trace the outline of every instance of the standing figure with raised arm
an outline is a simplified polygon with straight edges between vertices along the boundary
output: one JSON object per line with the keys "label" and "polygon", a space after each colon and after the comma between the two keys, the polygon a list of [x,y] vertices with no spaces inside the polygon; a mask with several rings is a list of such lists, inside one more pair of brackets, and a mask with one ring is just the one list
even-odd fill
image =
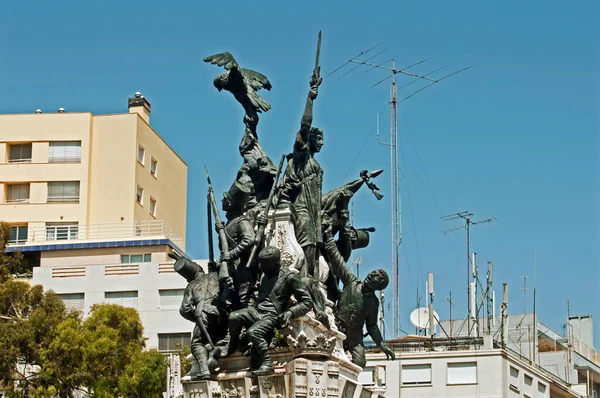
{"label": "standing figure with raised arm", "polygon": [[340,328],[347,336],[343,347],[350,352],[352,357],[352,362],[359,366],[364,367],[366,363],[365,351],[363,341],[363,326],[366,326],[367,332],[376,344],[386,355],[390,359],[394,360],[395,356],[393,352],[384,342],[377,323],[377,319],[379,307],[379,301],[374,291],[386,289],[390,279],[384,269],[374,270],[368,274],[363,282],[352,273],[339,252],[336,243],[333,238],[331,225],[325,222],[324,228],[325,250],[328,256],[333,273],[342,281],[344,287],[337,305],[335,315]]}
{"label": "standing figure with raised arm", "polygon": [[320,36],[316,64],[310,83],[310,89],[300,127],[295,140],[293,152],[289,157],[288,165],[283,178],[283,185],[282,200],[289,200],[297,241],[304,251],[305,259],[305,265],[301,271],[301,275],[314,277],[318,271],[317,263],[319,250],[322,245],[321,218],[321,203],[323,170],[314,157],[321,149],[323,145],[323,130],[312,127],[313,113],[313,101],[317,98],[318,88],[322,81],[319,64]]}

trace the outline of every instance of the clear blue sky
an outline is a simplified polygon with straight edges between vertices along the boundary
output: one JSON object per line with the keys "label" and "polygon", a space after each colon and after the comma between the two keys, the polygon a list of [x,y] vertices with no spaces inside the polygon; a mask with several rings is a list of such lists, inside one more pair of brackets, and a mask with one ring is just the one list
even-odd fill
{"label": "clear blue sky", "polygon": [[[597,2],[510,1],[494,5],[478,2],[415,1],[373,2],[234,2],[96,1],[5,1],[0,7],[0,113],[58,110],[110,113],[126,111],[127,97],[140,90],[153,104],[152,125],[189,165],[187,250],[193,257],[206,257],[205,182],[202,166],[208,165],[219,193],[228,188],[241,161],[237,148],[242,132],[242,109],[228,93],[217,93],[211,82],[220,69],[202,62],[202,57],[227,50],[233,53],[241,65],[267,74],[274,88],[263,96],[274,105],[258,124],[261,141],[273,160],[290,151],[299,123],[313,65],[318,29],[323,29],[322,63],[323,76],[358,52],[381,42],[389,50],[377,59],[396,57],[400,66],[433,57],[415,71],[424,73],[448,64],[447,71],[474,64],[479,66],[449,79],[402,103],[400,120],[403,223],[400,282],[403,330],[414,332],[407,315],[416,307],[417,285],[422,298],[426,272],[435,271],[436,308],[442,318],[448,318],[448,304],[442,300],[452,291],[455,304],[453,315],[466,313],[465,231],[441,232],[459,224],[440,220],[441,215],[469,209],[479,219],[496,216],[497,222],[473,227],[472,245],[484,274],[487,260],[495,262],[495,289],[500,299],[503,281],[509,284],[510,312],[523,312],[523,274],[528,274],[527,309],[532,310],[534,248],[537,252],[537,289],[540,320],[561,332],[570,299],[572,314],[593,314],[596,319],[596,346],[600,345],[599,245],[600,203],[599,125],[600,7]],[[386,75],[375,71],[364,76],[325,79],[315,106],[315,124],[325,129],[325,146],[318,158],[325,170],[324,186],[327,191],[355,177],[362,168],[387,170],[377,181],[386,197],[378,203],[368,190],[360,191],[355,200],[355,225],[377,227],[370,246],[355,254],[363,258],[361,275],[376,267],[390,268],[389,161],[387,148],[377,144],[373,130],[376,114],[387,107],[388,85],[368,88]],[[381,126],[387,132],[387,113],[383,113]]]}

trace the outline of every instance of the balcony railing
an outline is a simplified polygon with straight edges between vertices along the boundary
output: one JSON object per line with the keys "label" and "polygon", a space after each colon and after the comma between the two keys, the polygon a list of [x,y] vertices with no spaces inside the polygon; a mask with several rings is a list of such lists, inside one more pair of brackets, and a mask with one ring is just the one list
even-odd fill
{"label": "balcony railing", "polygon": [[128,238],[153,237],[165,237],[169,239],[178,246],[183,247],[184,240],[176,234],[161,220],[153,220],[151,221],[121,222],[113,223],[88,224],[64,223],[64,225],[57,225],[60,223],[50,223],[44,226],[29,226],[28,231],[27,240],[17,244],[24,245],[28,245],[44,243],[63,243],[84,240],[92,241],[97,240],[103,241],[114,240],[120,240]]}

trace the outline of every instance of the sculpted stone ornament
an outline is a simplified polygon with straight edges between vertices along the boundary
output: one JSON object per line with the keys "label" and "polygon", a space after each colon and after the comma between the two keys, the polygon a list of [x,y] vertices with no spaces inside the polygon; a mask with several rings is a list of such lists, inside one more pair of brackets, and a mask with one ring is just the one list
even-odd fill
{"label": "sculpted stone ornament", "polygon": [[313,339],[309,339],[306,333],[302,332],[296,337],[289,335],[285,338],[294,355],[304,354],[308,355],[319,354],[326,356],[330,356],[333,352],[336,346],[336,337],[328,337],[323,334],[319,334]]}
{"label": "sculpted stone ornament", "polygon": [[385,353],[388,358],[395,359],[394,353],[384,342],[377,324],[377,316],[379,308],[379,301],[375,294],[375,290],[382,290],[386,288],[389,282],[389,278],[386,272],[381,269],[373,271],[367,275],[364,282],[353,275],[341,256],[333,239],[330,226],[327,226],[324,233],[325,243],[325,250],[330,261],[330,265],[335,275],[342,281],[344,288],[337,305],[336,317],[339,325],[346,336],[344,347],[352,354],[352,362],[359,366],[364,367],[366,363],[365,351],[363,343],[363,326],[366,326],[367,332],[376,344]]}
{"label": "sculpted stone ornament", "polygon": [[181,316],[195,323],[191,344],[191,351],[198,364],[198,371],[188,375],[191,379],[208,380],[210,376],[208,365],[208,358],[212,355],[214,348],[213,342],[223,338],[227,329],[224,322],[225,308],[225,299],[223,291],[219,285],[219,277],[215,263],[208,264],[211,268],[207,275],[198,264],[173,252],[168,255],[175,260],[174,269],[188,281],[180,309]]}
{"label": "sculpted stone ornament", "polygon": [[[229,328],[230,340],[228,344],[215,352],[216,356],[226,356],[232,354],[238,347],[241,332],[243,327],[247,328],[246,335],[252,346],[250,353],[252,370],[251,374],[255,376],[272,374],[274,370],[269,353],[269,342],[273,337],[275,328],[286,327],[292,320],[305,314],[312,308],[313,304],[305,285],[297,274],[280,266],[280,250],[273,246],[267,246],[259,252],[258,260],[263,275],[260,285],[255,305],[231,313],[229,319]],[[293,305],[289,305],[292,294],[297,302]]]}

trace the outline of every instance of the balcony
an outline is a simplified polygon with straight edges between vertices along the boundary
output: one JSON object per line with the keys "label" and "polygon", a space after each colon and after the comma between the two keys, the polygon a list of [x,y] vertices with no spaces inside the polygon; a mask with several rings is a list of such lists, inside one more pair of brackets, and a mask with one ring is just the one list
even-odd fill
{"label": "balcony", "polygon": [[176,245],[182,248],[184,247],[184,239],[175,234],[162,220],[127,222],[93,224],[61,223],[48,223],[44,226],[32,226],[28,227],[27,240],[8,244],[12,248],[17,248],[24,251],[30,246],[42,246],[62,244],[71,244],[87,242],[111,242],[128,240],[153,239],[167,238]]}

